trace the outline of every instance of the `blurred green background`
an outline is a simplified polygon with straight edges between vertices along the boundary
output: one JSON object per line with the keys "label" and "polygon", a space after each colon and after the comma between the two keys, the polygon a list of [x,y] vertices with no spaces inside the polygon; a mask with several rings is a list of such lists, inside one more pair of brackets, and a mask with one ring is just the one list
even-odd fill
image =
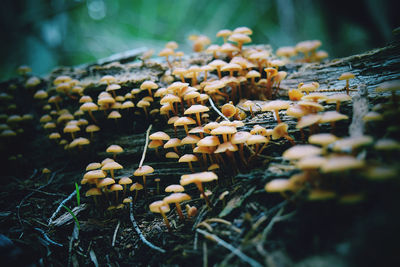
{"label": "blurred green background", "polygon": [[174,40],[178,42],[181,50],[187,53],[192,49],[187,38],[190,34],[205,34],[214,42],[221,43],[215,36],[216,32],[223,28],[233,29],[239,26],[247,26],[253,29],[253,43],[270,43],[274,49],[286,45],[294,45],[300,41],[310,39],[320,39],[323,43],[322,49],[328,51],[331,58],[349,55],[384,45],[392,39],[392,30],[399,26],[397,1],[383,0],[343,0],[329,1],[307,0],[233,0],[225,1],[184,0],[2,0],[0,12],[1,55],[0,66],[0,79],[2,80],[15,75],[16,68],[23,63],[32,66],[34,74],[45,74],[58,65],[75,65],[94,61],[118,52],[141,47],[153,48],[158,53],[167,41]]}

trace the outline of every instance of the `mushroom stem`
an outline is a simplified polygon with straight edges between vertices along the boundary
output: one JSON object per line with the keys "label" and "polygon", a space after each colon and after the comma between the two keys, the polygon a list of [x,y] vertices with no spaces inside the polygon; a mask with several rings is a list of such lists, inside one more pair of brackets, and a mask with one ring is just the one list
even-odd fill
{"label": "mushroom stem", "polygon": [[198,126],[202,126],[201,125],[200,113],[194,113],[196,114],[196,118],[197,120]]}
{"label": "mushroom stem", "polygon": [[210,201],[208,197],[205,193],[201,182],[197,182],[195,183],[198,189],[203,196],[205,200],[208,207],[209,208],[211,209],[211,205]]}
{"label": "mushroom stem", "polygon": [[182,212],[182,210],[180,204],[181,203],[176,202],[175,204],[177,211],[178,214],[180,219],[181,220],[183,221],[184,220],[184,216]]}
{"label": "mushroom stem", "polygon": [[118,191],[116,191],[116,204],[118,204]]}
{"label": "mushroom stem", "polygon": [[133,205],[135,205],[138,195],[138,190],[134,190],[136,191],[133,203]]}
{"label": "mushroom stem", "polygon": [[112,179],[116,179],[114,177],[114,170],[112,169],[111,168],[110,172]]}
{"label": "mushroom stem", "polygon": [[146,176],[145,175],[141,176],[143,177],[143,186],[145,195],[147,195],[146,179]]}
{"label": "mushroom stem", "polygon": [[184,125],[184,130],[185,128],[186,135],[189,135],[188,131],[188,127],[185,123]]}
{"label": "mushroom stem", "polygon": [[284,135],[284,138],[288,140],[292,145],[295,145],[296,144],[293,138],[291,137],[287,134],[288,135]]}
{"label": "mushroom stem", "polygon": [[167,227],[168,231],[171,232],[172,230],[168,220],[164,212],[163,212],[161,207],[160,206],[159,210],[163,218],[164,222]]}
{"label": "mushroom stem", "polygon": [[346,92],[348,96],[349,94],[349,81],[350,80],[346,79]]}
{"label": "mushroom stem", "polygon": [[278,123],[281,123],[281,120],[279,115],[279,111],[278,110],[274,110],[275,115]]}
{"label": "mushroom stem", "polygon": [[221,71],[220,67],[217,67],[217,71],[219,79],[221,79],[222,78]]}
{"label": "mushroom stem", "polygon": [[240,144],[240,148],[239,151],[240,157],[244,165],[246,166],[247,164],[246,160],[244,156],[244,144],[242,144],[244,143]]}
{"label": "mushroom stem", "polygon": [[97,122],[91,110],[88,111],[89,115],[90,116],[94,123],[98,123]]}
{"label": "mushroom stem", "polygon": [[338,99],[338,101],[336,101],[336,111],[339,112],[340,112],[340,107],[341,103]]}
{"label": "mushroom stem", "polygon": [[194,173],[193,167],[191,162],[188,162],[188,163],[190,170]]}
{"label": "mushroom stem", "polygon": [[148,88],[149,96],[152,97],[152,93],[150,88]]}

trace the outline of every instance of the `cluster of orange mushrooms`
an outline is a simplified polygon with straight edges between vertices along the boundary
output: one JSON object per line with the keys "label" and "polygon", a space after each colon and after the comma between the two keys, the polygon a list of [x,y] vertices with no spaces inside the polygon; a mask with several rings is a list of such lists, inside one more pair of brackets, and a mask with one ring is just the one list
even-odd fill
{"label": "cluster of orange mushrooms", "polygon": [[[355,88],[348,82],[356,76],[352,73],[343,73],[337,78],[346,82],[341,89],[343,93],[321,91],[317,82],[301,84],[287,92],[287,97],[279,97],[280,84],[289,74],[281,69],[290,62],[319,62],[328,56],[326,52],[316,50],[322,45],[318,40],[300,42],[294,47],[281,47],[274,53],[265,46],[244,46],[251,41],[252,30],[246,27],[240,27],[233,30],[220,30],[216,36],[225,39],[221,46],[212,44],[206,36],[191,36],[195,51],[212,54],[213,60],[202,66],[185,64],[183,52],[175,52],[179,45],[170,41],[158,55],[166,58],[168,69],[159,81],[144,80],[138,88],[126,88],[115,76],[105,75],[99,79],[98,84],[106,89],[97,95],[97,100],[85,94],[85,87],[80,81],[68,76],[60,76],[54,79],[51,90],[39,90],[33,95],[49,113],[42,116],[40,121],[49,133],[49,138],[69,149],[88,145],[93,139],[93,133],[101,129],[97,126],[99,120],[106,118],[118,121],[122,116],[120,112],[122,108],[141,114],[149,120],[157,119],[172,127],[170,133],[156,131],[149,136],[150,142],[148,146],[159,159],[174,160],[187,165],[192,172],[181,176],[180,183],[167,186],[164,191],[171,194],[149,205],[150,212],[161,213],[169,230],[171,228],[165,215],[170,209],[169,204],[174,203],[180,220],[185,220],[180,203],[191,199],[183,187],[194,183],[210,209],[212,205],[203,186],[204,181],[215,183],[225,172],[232,176],[239,172],[258,166],[270,143],[290,147],[281,156],[301,171],[287,179],[279,179],[268,182],[265,187],[266,192],[280,192],[286,199],[306,190],[309,200],[337,198],[346,203],[362,200],[365,193],[347,185],[352,182],[334,183],[339,173],[349,176],[356,171],[370,179],[383,179],[395,177],[398,171],[392,167],[370,164],[366,158],[361,156],[360,151],[372,148],[384,153],[388,150],[399,150],[400,144],[391,138],[374,141],[373,136],[339,137],[335,135],[335,124],[347,124],[350,116],[340,113],[341,104],[352,101],[349,92]],[[143,165],[136,169],[132,177],[118,177],[115,172],[124,167],[116,161],[116,154],[123,152],[123,148],[115,144],[106,150],[115,157],[105,159],[101,162],[89,164],[81,183],[91,185],[85,196],[93,196],[96,206],[100,195],[109,210],[123,208],[124,204],[137,201],[139,190],[143,190],[142,196],[146,196],[146,178],[155,171],[151,166]],[[250,130],[247,118],[261,115],[270,118],[269,125],[276,121],[275,127],[267,128],[255,124]],[[69,99],[80,103],[80,107],[73,112],[62,108],[62,99]],[[378,90],[393,92],[395,105],[395,91],[399,89],[399,81],[381,85]],[[384,118],[376,111],[372,111],[363,118],[370,123]],[[186,205],[186,216],[191,217],[196,214],[197,207]],[[330,133],[320,133],[320,126],[325,124]],[[135,191],[133,201],[127,191]],[[392,108],[389,104],[381,109]]]}

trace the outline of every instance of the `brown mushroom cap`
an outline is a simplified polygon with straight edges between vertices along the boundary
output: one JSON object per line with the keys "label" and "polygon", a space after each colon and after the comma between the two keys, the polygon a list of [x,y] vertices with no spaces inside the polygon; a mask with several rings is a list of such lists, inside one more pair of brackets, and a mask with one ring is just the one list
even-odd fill
{"label": "brown mushroom cap", "polygon": [[174,193],[168,196],[163,199],[164,202],[169,204],[172,203],[178,203],[192,199],[191,198],[188,194],[184,193],[177,192],[179,193]]}
{"label": "brown mushroom cap", "polygon": [[170,208],[168,204],[163,201],[156,201],[152,203],[149,206],[150,211],[154,213],[160,213],[160,209],[163,213],[166,213],[170,211]]}
{"label": "brown mushroom cap", "polygon": [[88,190],[85,194],[86,197],[100,195],[102,195],[102,193],[100,189],[98,188],[92,188]]}
{"label": "brown mushroom cap", "polygon": [[188,115],[196,113],[206,112],[209,111],[209,108],[203,105],[202,105],[197,104],[193,105],[189,108],[186,111],[185,109],[184,115]]}
{"label": "brown mushroom cap", "polygon": [[301,118],[298,122],[296,126],[297,129],[301,129],[309,126],[320,122],[322,116],[317,114],[311,114],[301,117]]}
{"label": "brown mushroom cap", "polygon": [[335,122],[335,121],[344,120],[348,119],[348,116],[340,113],[336,111],[327,111],[322,114],[320,121],[320,123]]}
{"label": "brown mushroom cap", "polygon": [[88,164],[86,168],[86,171],[89,171],[99,169],[102,167],[101,163],[95,162]]}
{"label": "brown mushroom cap", "polygon": [[234,144],[232,144],[232,143],[228,141],[229,142],[225,142],[221,144],[220,144],[214,152],[215,153],[223,153],[229,151],[233,152],[238,151],[238,147]]}
{"label": "brown mushroom cap", "polygon": [[368,145],[372,143],[374,139],[370,136],[356,136],[354,137],[348,137],[338,140],[337,141],[333,143],[333,150],[338,152],[345,151],[351,151],[359,147]]}
{"label": "brown mushroom cap", "polygon": [[139,183],[135,183],[131,185],[130,190],[130,191],[134,191],[134,190],[138,191],[143,189],[143,185],[142,185]]}
{"label": "brown mushroom cap", "polygon": [[122,147],[118,145],[110,145],[106,150],[107,153],[122,153],[124,151]]}
{"label": "brown mushroom cap", "polygon": [[131,184],[133,182],[132,179],[131,179],[128,177],[123,177],[119,179],[118,183],[122,185]]}
{"label": "brown mushroom cap", "polygon": [[110,170],[124,169],[123,168],[123,166],[118,163],[114,161],[113,162],[105,163],[107,164],[103,165],[101,169],[105,171]]}
{"label": "brown mushroom cap", "polygon": [[197,146],[208,146],[206,147],[212,146],[216,146],[220,144],[218,137],[214,136],[207,136],[197,142]]}
{"label": "brown mushroom cap", "polygon": [[167,152],[165,156],[166,158],[170,158],[177,159],[179,158],[179,155],[177,153],[173,152]]}
{"label": "brown mushroom cap", "polygon": [[292,191],[293,189],[293,185],[289,179],[276,179],[272,180],[265,185],[265,191],[272,193],[288,191]]}
{"label": "brown mushroom cap", "polygon": [[339,78],[337,79],[341,80],[345,80],[354,79],[355,77],[355,75],[354,74],[350,72],[346,72],[346,73],[341,74]]}
{"label": "brown mushroom cap", "polygon": [[306,157],[302,158],[296,163],[296,167],[300,169],[305,170],[317,169],[327,162],[327,159],[323,157],[317,156],[309,156],[311,157]]}
{"label": "brown mushroom cap", "polygon": [[115,180],[111,178],[107,178],[109,177],[101,179],[97,185],[98,188],[106,187],[107,186],[115,183]]}
{"label": "brown mushroom cap", "polygon": [[143,176],[154,172],[154,170],[151,166],[145,165],[142,166],[135,170],[134,175],[135,176]]}
{"label": "brown mushroom cap", "polygon": [[110,188],[109,190],[113,192],[114,191],[121,191],[123,190],[123,186],[119,184],[113,184]]}
{"label": "brown mushroom cap", "polygon": [[196,156],[192,154],[186,154],[180,157],[178,162],[191,162],[198,161],[198,160],[197,156]]}
{"label": "brown mushroom cap", "polygon": [[318,155],[322,153],[322,149],[318,147],[311,145],[296,145],[288,149],[282,154],[283,158],[287,159],[288,160],[298,160],[305,157]]}
{"label": "brown mushroom cap", "polygon": [[162,140],[166,141],[170,140],[170,136],[164,132],[160,131],[159,131],[157,132],[156,132],[150,135],[149,138],[151,140]]}
{"label": "brown mushroom cap", "polygon": [[232,144],[242,144],[246,142],[251,136],[252,135],[248,132],[243,131],[239,131],[232,135],[232,136],[231,140]]}
{"label": "brown mushroom cap", "polygon": [[254,145],[264,143],[268,143],[269,141],[265,136],[259,135],[251,135],[246,141],[247,145]]}
{"label": "brown mushroom cap", "polygon": [[187,185],[191,183],[204,182],[210,182],[218,179],[218,177],[215,173],[211,172],[199,172],[201,173],[197,173],[182,175],[180,180],[180,184],[183,186]]}
{"label": "brown mushroom cap", "polygon": [[351,156],[334,156],[330,158],[321,166],[321,171],[325,173],[334,172],[339,172],[348,170],[357,169],[364,167],[365,163],[363,160],[360,160],[355,158]]}
{"label": "brown mushroom cap", "polygon": [[270,101],[262,106],[262,111],[272,111],[277,110],[288,109],[290,105],[290,102],[282,100],[272,100],[274,101]]}
{"label": "brown mushroom cap", "polygon": [[169,141],[164,144],[164,148],[171,148],[181,146],[181,140],[177,138],[171,138]]}
{"label": "brown mushroom cap", "polygon": [[315,134],[310,136],[308,140],[309,143],[311,144],[315,144],[323,146],[326,146],[338,140],[338,136],[337,138],[335,135],[328,133],[322,133],[318,134]]}
{"label": "brown mushroom cap", "polygon": [[165,188],[165,192],[169,193],[174,192],[174,193],[183,192],[185,191],[184,187],[180,185],[175,184],[171,184],[173,185],[170,185]]}

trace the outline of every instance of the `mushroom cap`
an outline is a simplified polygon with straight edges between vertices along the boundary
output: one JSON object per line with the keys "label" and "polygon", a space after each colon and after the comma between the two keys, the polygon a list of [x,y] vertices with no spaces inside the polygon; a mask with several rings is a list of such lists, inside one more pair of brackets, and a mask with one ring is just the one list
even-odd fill
{"label": "mushroom cap", "polygon": [[123,202],[124,204],[129,203],[133,202],[131,201],[133,200],[129,197],[125,198],[124,197]]}
{"label": "mushroom cap", "polygon": [[109,162],[104,165],[103,165],[101,169],[106,171],[107,170],[112,170],[123,169],[123,166],[118,163],[114,161],[113,162]]}
{"label": "mushroom cap", "polygon": [[187,136],[181,140],[181,145],[190,144],[197,144],[198,141],[200,141],[200,137],[199,137],[195,135],[189,135]]}
{"label": "mushroom cap", "polygon": [[[225,43],[220,47],[219,51],[223,53],[229,53],[237,51],[239,51],[239,48],[229,43]],[[223,67],[222,65],[221,67]]]}
{"label": "mushroom cap", "polygon": [[212,132],[210,131],[218,127],[219,127],[219,123],[217,122],[209,122],[211,123],[207,123],[206,126],[205,124],[203,128],[204,132],[208,133]]}
{"label": "mushroom cap", "polygon": [[157,148],[161,146],[163,146],[163,142],[160,140],[153,140],[149,143],[148,147],[151,148]]}
{"label": "mushroom cap", "polygon": [[225,65],[221,68],[221,71],[238,71],[242,69],[242,68],[239,64],[233,63],[229,63]]}
{"label": "mushroom cap", "polygon": [[177,96],[172,94],[168,94],[166,95],[160,100],[160,104],[162,105],[170,103],[181,102],[181,99]]}
{"label": "mushroom cap", "polygon": [[345,72],[347,73],[342,73],[338,79],[341,80],[345,80],[354,79],[355,77],[355,75],[354,74],[350,72]]}
{"label": "mushroom cap", "polygon": [[79,145],[79,146],[83,145],[87,145],[91,143],[90,142],[87,138],[80,137],[75,139],[69,144],[70,149],[71,148],[72,148]]}
{"label": "mushroom cap", "polygon": [[198,146],[192,151],[195,153],[201,153],[208,154],[212,154],[215,149],[216,148],[213,148],[205,146]]}
{"label": "mushroom cap", "polygon": [[276,54],[279,57],[291,57],[296,55],[297,53],[296,49],[295,48],[290,46],[285,46],[287,47],[281,47],[277,49]]}
{"label": "mushroom cap", "polygon": [[[57,139],[61,138],[61,135],[57,132],[53,132],[55,133],[51,133],[49,136],[49,139]],[[4,133],[6,131],[10,131],[14,132],[11,130],[5,130],[1,133]],[[14,133],[15,135],[15,132]]]}
{"label": "mushroom cap", "polygon": [[222,60],[218,59],[212,61],[207,65],[209,65],[215,68],[219,68],[227,64],[228,64],[228,63]]}
{"label": "mushroom cap", "polygon": [[164,148],[171,148],[181,146],[181,140],[177,138],[171,138],[171,139],[167,141],[164,145]]}
{"label": "mushroom cap", "polygon": [[173,55],[174,55],[174,50],[173,50],[170,48],[165,48],[159,52],[158,56],[163,57],[167,57]]}
{"label": "mushroom cap", "polygon": [[296,145],[288,149],[282,154],[283,158],[284,158],[288,160],[298,160],[305,157],[312,156],[320,155],[322,153],[322,149],[318,147],[311,145]]}
{"label": "mushroom cap", "polygon": [[364,167],[365,163],[363,160],[360,160],[355,158],[351,156],[334,156],[330,158],[321,166],[321,170],[323,173],[336,172],[344,171],[354,169],[358,169]]}
{"label": "mushroom cap", "polygon": [[170,140],[170,136],[164,132],[160,131],[159,131],[157,132],[156,132],[150,135],[149,138],[151,140],[166,140],[164,141]]}
{"label": "mushroom cap", "polygon": [[179,192],[175,193],[174,193],[168,196],[163,199],[164,202],[169,204],[172,203],[179,203],[185,201],[192,199],[191,198],[188,194]]}
{"label": "mushroom cap", "polygon": [[34,95],[34,99],[46,99],[48,97],[48,93],[46,91],[42,90],[38,90]]}
{"label": "mushroom cap", "polygon": [[221,112],[228,118],[229,118],[233,117],[236,113],[236,111],[237,111],[235,106],[229,103],[224,104],[221,108]]}
{"label": "mushroom cap", "polygon": [[293,187],[293,186],[290,180],[288,179],[276,179],[272,180],[265,185],[265,191],[272,193],[278,192],[291,191],[292,191]]}
{"label": "mushroom cap", "polygon": [[233,33],[238,33],[248,35],[252,35],[253,31],[250,28],[243,26],[239,27],[238,27],[234,29]]}
{"label": "mushroom cap", "polygon": [[142,83],[140,87],[141,90],[153,89],[157,89],[159,86],[155,83],[152,81],[146,81]]}
{"label": "mushroom cap", "polygon": [[123,177],[119,179],[118,183],[122,185],[131,184],[133,182],[132,179],[131,179],[128,177]]}
{"label": "mushroom cap", "polygon": [[305,92],[309,91],[313,91],[317,90],[317,88],[315,84],[313,83],[306,83],[308,84],[304,84],[298,88],[300,91]]}
{"label": "mushroom cap", "polygon": [[301,118],[298,122],[296,126],[297,129],[301,129],[309,126],[320,122],[322,116],[317,114],[311,114],[301,117]]}
{"label": "mushroom cap", "polygon": [[229,36],[228,40],[233,42],[240,43],[247,43],[251,42],[251,38],[248,35],[240,33],[233,33],[233,34]]}
{"label": "mushroom cap", "polygon": [[176,193],[180,192],[184,192],[185,190],[183,186],[177,184],[174,184],[170,185],[165,188],[165,192],[169,193],[172,192]]}
{"label": "mushroom cap", "polygon": [[204,127],[200,126],[196,126],[198,127],[195,127],[190,130],[189,129],[189,134],[202,133],[206,132],[204,131]]}
{"label": "mushroom cap", "polygon": [[150,204],[149,207],[150,211],[154,213],[161,213],[160,210],[164,213],[166,213],[170,211],[170,208],[167,202],[166,204],[165,202],[160,200],[161,201],[156,201]]}
{"label": "mushroom cap", "polygon": [[95,111],[99,109],[97,105],[95,103],[91,102],[85,102],[87,103],[83,103],[80,107],[80,110],[85,111]]}
{"label": "mushroom cap", "polygon": [[132,175],[137,176],[143,176],[154,172],[154,170],[151,166],[147,165],[144,165],[135,170],[134,174]]}
{"label": "mushroom cap", "polygon": [[223,153],[229,151],[234,152],[238,150],[238,147],[234,144],[232,144],[232,143],[228,141],[229,142],[225,142],[221,144],[220,144],[214,152],[215,153]]}
{"label": "mushroom cap", "polygon": [[109,177],[101,179],[97,185],[98,188],[104,187],[115,183],[115,180],[111,178],[107,178]]}
{"label": "mushroom cap", "polygon": [[86,132],[95,132],[100,130],[100,128],[96,125],[88,125],[86,128]]}
{"label": "mushroom cap", "polygon": [[350,101],[352,100],[351,96],[350,96],[346,94],[340,93],[342,94],[337,94],[329,95],[326,100],[326,103],[336,103],[338,101],[342,102],[346,101]]}
{"label": "mushroom cap", "polygon": [[178,162],[191,162],[198,161],[198,160],[197,156],[196,156],[192,154],[186,154],[180,157]]}
{"label": "mushroom cap", "polygon": [[[45,129],[53,129],[57,127],[55,123],[51,122],[47,122],[43,127]],[[0,130],[4,130],[5,129],[0,129]]]}
{"label": "mushroom cap", "polygon": [[128,100],[128,101],[123,102],[121,106],[121,109],[126,109],[135,107],[134,103],[133,102]]}
{"label": "mushroom cap", "polygon": [[113,192],[114,191],[121,191],[123,190],[123,186],[119,184],[113,184],[110,188],[109,190]]}
{"label": "mushroom cap", "polygon": [[372,111],[368,112],[365,116],[364,114],[363,121],[367,122],[370,121],[374,121],[383,120],[383,118],[382,114],[379,113],[374,111]]}
{"label": "mushroom cap", "polygon": [[218,179],[218,176],[213,172],[199,172],[201,173],[197,173],[182,175],[180,180],[180,184],[183,186],[187,185],[191,183],[206,182],[210,182]]}
{"label": "mushroom cap", "polygon": [[400,80],[391,80],[393,81],[389,81],[379,84],[377,88],[376,89],[377,92],[390,91],[395,91],[400,90]]}
{"label": "mushroom cap", "polygon": [[326,111],[328,112],[324,112],[321,117],[320,122],[321,123],[336,122],[334,121],[344,120],[348,119],[348,116],[340,113],[336,111]]}
{"label": "mushroom cap", "polygon": [[187,115],[196,113],[205,112],[209,111],[209,108],[203,105],[198,104],[194,104],[196,105],[193,105],[189,108],[186,110],[185,109],[184,115]]}
{"label": "mushroom cap", "polygon": [[196,121],[189,117],[181,117],[174,122],[174,126],[181,126],[193,124],[196,124]]}
{"label": "mushroom cap", "polygon": [[101,83],[115,83],[117,80],[114,76],[110,75],[105,75],[101,77],[100,82]]}
{"label": "mushroom cap", "polygon": [[277,110],[288,109],[290,104],[290,102],[282,100],[272,100],[274,101],[270,101],[262,106],[262,111],[270,111]]}
{"label": "mushroom cap", "polygon": [[223,30],[219,30],[216,35],[216,37],[227,37],[231,35],[232,33],[232,31],[227,29],[221,29]]}
{"label": "mushroom cap", "polygon": [[300,169],[305,170],[317,169],[321,167],[322,165],[326,163],[327,159],[323,157],[319,156],[309,156],[311,157],[306,157],[302,158],[296,163],[296,167]]}
{"label": "mushroom cap", "polygon": [[246,78],[257,78],[261,77],[261,75],[258,71],[254,70],[249,71],[246,75]]}
{"label": "mushroom cap", "polygon": [[236,128],[232,126],[218,126],[218,127],[212,130],[211,133],[213,135],[218,135],[229,134],[233,134],[237,132]]}
{"label": "mushroom cap", "polygon": [[308,100],[316,102],[320,101],[322,102],[327,100],[328,98],[328,96],[322,93],[311,93],[307,95],[306,95],[301,98],[301,100]]}
{"label": "mushroom cap", "polygon": [[110,84],[106,87],[106,91],[108,91],[106,92],[113,91],[121,89],[121,86],[117,84]]}
{"label": "mushroom cap", "polygon": [[268,143],[269,142],[268,138],[264,137],[266,136],[258,135],[252,135],[246,140],[246,144],[248,145],[252,145],[264,143]]}
{"label": "mushroom cap", "polygon": [[218,137],[214,136],[206,136],[197,142],[197,146],[204,146],[208,147],[212,146],[216,146],[220,144]]}
{"label": "mushroom cap", "polygon": [[124,151],[122,147],[118,145],[110,145],[106,150],[107,153],[120,153]]}
{"label": "mushroom cap", "polygon": [[134,191],[134,190],[138,191],[143,189],[143,185],[142,185],[139,183],[135,183],[131,185],[130,190],[130,191]]}
{"label": "mushroom cap", "polygon": [[251,136],[252,135],[248,132],[244,131],[239,131],[232,135],[232,136],[231,140],[230,140],[232,144],[242,144],[246,142]]}
{"label": "mushroom cap", "polygon": [[303,108],[305,109],[309,109],[315,111],[323,111],[324,109],[324,108],[321,104],[311,101],[306,101],[302,100],[304,101],[299,101],[297,104]]}
{"label": "mushroom cap", "polygon": [[113,162],[114,162],[114,160],[110,158],[108,158],[104,159],[101,163],[102,167],[103,166],[108,163]]}
{"label": "mushroom cap", "polygon": [[308,141],[311,144],[315,144],[319,145],[324,146],[328,145],[338,140],[338,136],[337,138],[335,135],[328,133],[319,133],[321,134],[316,134],[309,136]]}
{"label": "mushroom cap", "polygon": [[374,148],[377,150],[389,151],[392,150],[400,150],[400,142],[397,141],[393,139],[385,138],[384,139],[380,139],[375,143]]}
{"label": "mushroom cap", "polygon": [[142,100],[139,101],[136,105],[136,106],[140,108],[149,107],[151,105],[150,102],[142,99]]}
{"label": "mushroom cap", "polygon": [[95,162],[91,163],[89,163],[86,168],[86,171],[89,171],[99,169],[102,167],[101,163]]}
{"label": "mushroom cap", "polygon": [[171,158],[178,159],[179,157],[179,155],[177,153],[173,152],[167,152],[165,156],[167,158]]}
{"label": "mushroom cap", "polygon": [[280,123],[275,127],[274,128],[272,134],[272,139],[275,140],[285,136],[286,134],[287,136],[287,131],[289,126],[285,123]]}
{"label": "mushroom cap", "polygon": [[250,132],[251,135],[259,135],[266,136],[267,134],[267,129],[266,129],[263,127],[257,124],[255,125],[254,125]]}
{"label": "mushroom cap", "polygon": [[338,152],[345,151],[351,151],[356,148],[367,145],[371,144],[373,142],[373,138],[370,136],[358,136],[354,137],[349,137],[341,139],[333,143],[333,150]]}
{"label": "mushroom cap", "polygon": [[120,113],[119,112],[114,110],[115,111],[113,111],[106,117],[109,119],[117,119],[122,117]]}
{"label": "mushroom cap", "polygon": [[98,188],[92,188],[88,190],[85,194],[86,197],[100,195],[102,195],[102,193],[100,189]]}

